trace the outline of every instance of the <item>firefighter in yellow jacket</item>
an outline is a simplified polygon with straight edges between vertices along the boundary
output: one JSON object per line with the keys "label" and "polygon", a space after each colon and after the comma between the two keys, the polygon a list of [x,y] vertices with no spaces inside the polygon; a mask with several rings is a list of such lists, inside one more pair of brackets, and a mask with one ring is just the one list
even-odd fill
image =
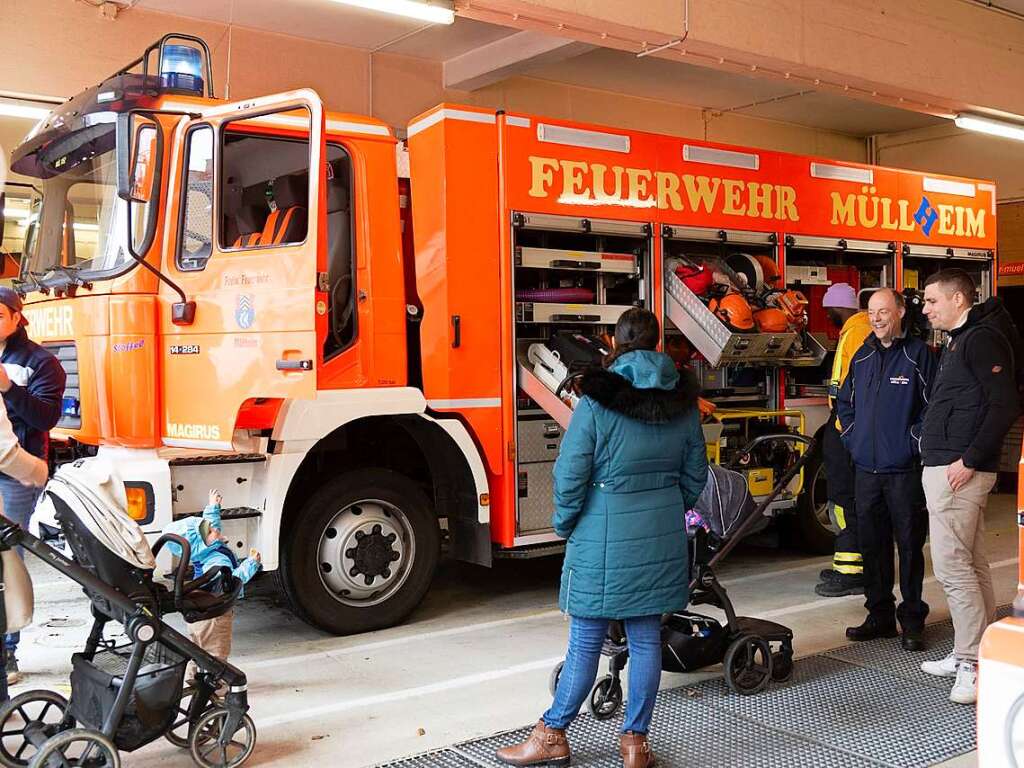
{"label": "firefighter in yellow jacket", "polygon": [[822,448],[828,488],[828,496],[839,531],[836,537],[833,567],[821,572],[821,580],[814,589],[819,596],[833,597],[863,593],[863,564],[857,541],[857,530],[854,509],[854,470],[850,455],[840,440],[841,429],[836,412],[836,396],[847,375],[852,357],[871,332],[867,312],[860,310],[856,292],[848,283],[834,283],[826,292],[822,303],[831,321],[841,330],[835,354],[829,385],[830,418],[824,429],[822,440]]}

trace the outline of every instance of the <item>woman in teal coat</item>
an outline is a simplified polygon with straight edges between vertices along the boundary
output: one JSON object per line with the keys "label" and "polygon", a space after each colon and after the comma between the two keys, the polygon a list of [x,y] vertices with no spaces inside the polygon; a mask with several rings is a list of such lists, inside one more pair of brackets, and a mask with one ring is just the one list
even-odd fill
{"label": "woman in teal coat", "polygon": [[624,620],[630,654],[629,690],[620,748],[625,768],[647,768],[655,763],[647,739],[661,672],[660,616],[683,609],[688,604],[688,553],[684,515],[695,503],[707,480],[706,450],[696,405],[699,386],[687,370],[681,376],[668,356],[655,351],[660,338],[659,322],[651,312],[636,308],[623,313],[615,328],[615,348],[603,368],[587,372],[581,380],[582,396],[564,438],[554,470],[554,530],[567,540],[559,600],[561,608],[570,618],[569,648],[552,705],[525,742],[498,751],[497,758],[510,765],[567,765],[571,755],[564,731],[577,715],[594,682],[609,621]]}

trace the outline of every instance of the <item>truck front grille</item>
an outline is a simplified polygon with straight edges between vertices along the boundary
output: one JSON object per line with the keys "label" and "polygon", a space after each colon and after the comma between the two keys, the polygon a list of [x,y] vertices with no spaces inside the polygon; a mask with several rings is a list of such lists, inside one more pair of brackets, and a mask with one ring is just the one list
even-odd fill
{"label": "truck front grille", "polygon": [[68,429],[78,429],[82,426],[80,378],[76,343],[71,342],[43,344],[43,346],[57,358],[66,373],[67,378],[62,407],[62,416],[56,427]]}

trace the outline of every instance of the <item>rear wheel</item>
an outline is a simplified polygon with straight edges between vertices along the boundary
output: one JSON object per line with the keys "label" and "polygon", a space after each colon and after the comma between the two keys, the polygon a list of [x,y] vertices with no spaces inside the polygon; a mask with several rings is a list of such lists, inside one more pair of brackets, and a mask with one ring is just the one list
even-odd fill
{"label": "rear wheel", "polygon": [[813,554],[833,554],[835,536],[838,531],[829,511],[827,478],[820,448],[816,445],[804,469],[804,483],[802,492],[799,498],[792,527],[796,543],[807,552]]}
{"label": "rear wheel", "polygon": [[309,622],[334,634],[360,633],[399,624],[423,599],[436,569],[440,550],[440,534],[437,518],[423,492],[409,478],[389,470],[369,469],[344,474],[322,487],[290,521],[282,551],[282,582],[293,609]]}

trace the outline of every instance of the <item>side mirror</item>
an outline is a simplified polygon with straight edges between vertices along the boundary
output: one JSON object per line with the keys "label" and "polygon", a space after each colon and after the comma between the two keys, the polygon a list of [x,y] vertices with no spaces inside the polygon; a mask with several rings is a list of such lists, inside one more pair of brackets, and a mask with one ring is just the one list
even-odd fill
{"label": "side mirror", "polygon": [[127,201],[148,202],[149,195],[143,193],[144,200],[132,197],[142,191],[137,183],[145,177],[147,167],[151,167],[155,158],[155,142],[159,133],[159,126],[154,119],[133,112],[118,114],[116,131],[117,183],[118,198]]}
{"label": "side mirror", "polygon": [[142,259],[152,244],[159,212],[159,201],[163,155],[163,138],[161,125],[153,118],[133,112],[118,114],[117,129],[117,195],[127,205],[126,218],[128,234],[127,243],[129,254],[137,260]]}

